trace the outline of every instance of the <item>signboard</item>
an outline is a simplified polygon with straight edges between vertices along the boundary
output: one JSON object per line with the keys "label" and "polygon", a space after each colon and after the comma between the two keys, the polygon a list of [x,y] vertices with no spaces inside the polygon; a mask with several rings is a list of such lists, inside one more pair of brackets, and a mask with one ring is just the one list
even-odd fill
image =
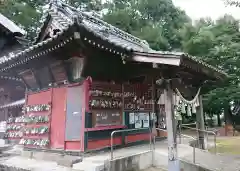
{"label": "signboard", "polygon": [[94,119],[93,121],[94,125],[93,125],[94,127],[99,126],[117,125],[121,125],[121,116],[120,112],[116,111],[117,112],[111,111],[94,111],[93,114],[93,119]]}
{"label": "signboard", "polygon": [[135,128],[149,128],[150,120],[150,118],[149,113],[134,113],[134,120]]}
{"label": "signboard", "polygon": [[129,113],[129,124],[134,124],[135,122],[135,117],[134,113]]}
{"label": "signboard", "polygon": [[149,128],[149,116],[146,112],[145,117],[143,121],[143,127],[145,128]]}

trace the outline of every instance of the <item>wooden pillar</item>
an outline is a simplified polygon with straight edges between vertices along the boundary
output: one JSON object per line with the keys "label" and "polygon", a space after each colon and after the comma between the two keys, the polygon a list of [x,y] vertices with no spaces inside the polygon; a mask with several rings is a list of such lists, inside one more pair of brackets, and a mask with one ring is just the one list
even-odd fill
{"label": "wooden pillar", "polygon": [[166,116],[168,140],[168,171],[178,171],[180,170],[178,157],[177,152],[177,140],[175,135],[176,133],[176,128],[175,124],[176,124],[174,115],[173,96],[173,91],[169,81],[166,84],[166,89],[164,90],[165,98],[165,104]]}
{"label": "wooden pillar", "polygon": [[[202,101],[202,97],[200,94],[199,99],[199,106],[197,107],[196,116],[197,124],[197,128],[201,130],[205,130],[204,117],[203,106]],[[201,149],[205,149],[206,148],[205,139],[205,132],[201,131],[198,131],[198,138],[199,146]]]}
{"label": "wooden pillar", "polygon": [[[153,115],[151,115],[156,117],[156,104],[157,106],[156,102],[157,104],[156,97],[156,84],[154,79],[152,79],[152,111]],[[152,133],[155,137],[157,133],[156,128],[155,121],[154,119],[156,118],[151,118],[151,122],[153,122],[149,125],[152,125]]]}

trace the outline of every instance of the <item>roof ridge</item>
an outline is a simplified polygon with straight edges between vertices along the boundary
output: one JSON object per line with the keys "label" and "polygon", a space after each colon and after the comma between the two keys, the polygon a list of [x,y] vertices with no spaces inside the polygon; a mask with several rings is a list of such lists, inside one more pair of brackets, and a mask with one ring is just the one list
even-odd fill
{"label": "roof ridge", "polygon": [[83,16],[88,17],[100,23],[105,26],[110,28],[113,31],[119,32],[121,34],[125,34],[127,38],[128,36],[131,40],[136,42],[142,45],[142,46],[144,45],[149,46],[146,42],[146,41],[141,39],[126,32],[106,22],[105,21],[98,18],[92,15],[90,15],[87,13],[79,10],[74,7],[71,6],[63,2],[62,1],[62,5],[67,7],[73,10],[75,10],[75,12],[81,13]]}
{"label": "roof ridge", "polygon": [[[64,11],[66,12],[65,15],[70,14],[69,11],[70,10],[78,16],[80,16],[89,21],[93,23],[102,25],[102,26],[107,28],[111,33],[119,37],[120,38],[125,39],[125,40],[130,42],[147,49],[150,49],[149,45],[147,42],[147,41],[141,39],[126,32],[104,21],[98,18],[93,15],[88,14],[87,12],[81,11],[76,8],[65,3],[61,1],[56,0],[52,0],[51,3],[48,13],[49,13],[52,11],[56,12],[58,14],[57,10],[64,14],[63,10]],[[63,19],[67,20],[64,18],[63,18]]]}

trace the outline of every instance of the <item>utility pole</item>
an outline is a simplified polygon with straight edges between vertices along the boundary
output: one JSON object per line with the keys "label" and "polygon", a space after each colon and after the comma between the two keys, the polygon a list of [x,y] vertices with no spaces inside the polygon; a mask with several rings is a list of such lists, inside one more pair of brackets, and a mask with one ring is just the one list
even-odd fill
{"label": "utility pole", "polygon": [[180,171],[180,167],[177,152],[177,143],[176,128],[175,124],[176,125],[174,113],[173,98],[173,92],[170,80],[166,80],[165,83],[165,88],[164,92],[165,96],[165,106],[166,116],[167,128],[168,146],[168,171]]}

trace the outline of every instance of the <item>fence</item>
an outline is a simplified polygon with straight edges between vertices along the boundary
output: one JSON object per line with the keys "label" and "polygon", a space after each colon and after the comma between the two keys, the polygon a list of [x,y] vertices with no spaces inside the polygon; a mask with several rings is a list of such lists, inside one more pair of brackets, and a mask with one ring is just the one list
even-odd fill
{"label": "fence", "polygon": [[[194,144],[193,149],[193,163],[195,163],[196,155],[196,147]],[[192,139],[192,140],[196,141],[197,139],[191,136],[183,134],[181,134],[181,136]],[[154,137],[153,141],[154,139],[153,144],[153,151],[155,148],[155,142],[156,144],[155,139],[155,135]],[[157,130],[167,132],[167,130],[158,128],[155,129]]]}
{"label": "fence", "polygon": [[[141,128],[137,129],[133,129],[117,130],[112,132],[111,135],[111,150],[110,155],[111,153],[110,159],[112,160],[114,159],[113,150],[113,138],[114,134],[119,133],[128,132],[132,132],[142,130],[149,130],[149,144],[150,152],[151,150],[153,154],[154,153],[156,141],[156,137],[154,136],[153,138],[152,135],[151,128]],[[189,125],[189,126],[183,125],[180,128],[179,136],[180,140],[180,144],[181,142],[181,137],[184,137],[189,138],[195,141],[197,141],[199,137],[195,138],[192,136],[184,134],[182,134],[181,128],[186,128],[192,130],[197,131],[197,133],[202,132],[206,133],[207,135],[209,134],[213,134],[214,136],[214,145],[215,153],[217,153],[216,140],[217,133],[213,131],[201,130],[196,128],[188,127],[191,125],[194,125],[192,124],[186,124]],[[196,161],[196,143],[193,143],[193,163],[197,162]],[[156,128],[156,130],[167,132],[168,131],[164,129]],[[153,139],[153,147],[152,144],[152,137]],[[193,123],[195,124],[197,123]],[[153,156],[154,158],[154,155]]]}
{"label": "fence", "polygon": [[114,134],[119,133],[128,132],[132,132],[142,130],[149,130],[149,146],[151,151],[152,149],[152,138],[151,129],[150,127],[148,128],[144,128],[132,129],[118,130],[112,132],[111,135],[111,153],[110,151],[111,155],[110,157],[112,161],[114,157],[113,156],[113,138]]}
{"label": "fence", "polygon": [[[196,131],[197,135],[197,138],[196,138],[198,141],[197,140],[197,144],[199,147],[199,137],[198,139],[199,135],[199,132],[204,132],[202,133],[206,134],[207,141],[206,143],[207,147],[205,148],[208,148],[209,134],[212,134],[214,137],[214,151],[216,155],[217,151],[217,144],[216,146],[217,142],[216,143],[217,139],[217,130],[213,131],[203,130],[196,128],[189,127],[191,125],[195,124],[197,123],[191,123],[193,124],[187,124],[181,125],[179,131],[180,129],[180,141],[181,143],[182,128],[186,128],[187,129]],[[188,126],[186,125],[190,125],[189,126]]]}

